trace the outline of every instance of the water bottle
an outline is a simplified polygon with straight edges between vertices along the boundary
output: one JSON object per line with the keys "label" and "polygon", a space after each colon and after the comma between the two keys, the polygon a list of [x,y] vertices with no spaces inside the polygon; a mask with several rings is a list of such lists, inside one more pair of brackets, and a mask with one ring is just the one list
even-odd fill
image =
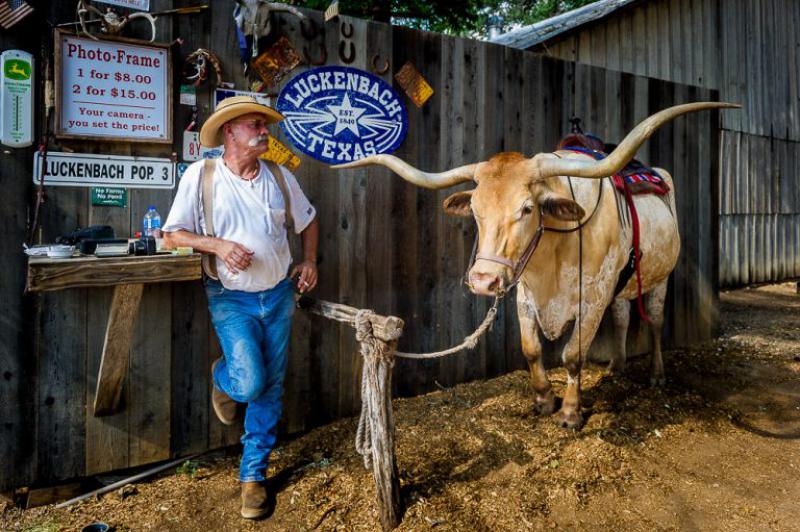
{"label": "water bottle", "polygon": [[143,236],[151,236],[155,238],[161,238],[161,218],[154,206],[150,205],[144,217],[143,224],[144,231],[143,232]]}

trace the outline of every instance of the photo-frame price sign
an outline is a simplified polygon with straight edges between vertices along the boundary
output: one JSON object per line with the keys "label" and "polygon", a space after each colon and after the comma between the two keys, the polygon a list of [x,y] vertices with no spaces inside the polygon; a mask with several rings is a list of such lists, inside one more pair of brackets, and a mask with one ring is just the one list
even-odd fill
{"label": "photo-frame price sign", "polygon": [[134,44],[130,40],[96,41],[57,29],[55,41],[56,89],[56,136],[60,138],[111,140],[130,142],[172,143],[172,95],[171,57],[168,45],[148,45]]}

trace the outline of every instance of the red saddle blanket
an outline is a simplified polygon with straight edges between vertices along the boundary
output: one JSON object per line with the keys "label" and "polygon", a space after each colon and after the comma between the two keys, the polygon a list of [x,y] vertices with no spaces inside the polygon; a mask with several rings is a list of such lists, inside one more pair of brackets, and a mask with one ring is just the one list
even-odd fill
{"label": "red saddle blanket", "polygon": [[[664,180],[654,169],[645,165],[634,158],[619,172],[611,177],[616,189],[624,195],[627,188],[632,195],[643,194],[652,194],[663,195],[668,193],[670,189],[668,184]],[[608,154],[604,151],[597,149],[599,141],[588,136],[592,147],[567,144],[573,142],[585,143],[580,138],[584,135],[570,135],[560,142],[557,149],[585,153],[599,160],[604,159]]]}

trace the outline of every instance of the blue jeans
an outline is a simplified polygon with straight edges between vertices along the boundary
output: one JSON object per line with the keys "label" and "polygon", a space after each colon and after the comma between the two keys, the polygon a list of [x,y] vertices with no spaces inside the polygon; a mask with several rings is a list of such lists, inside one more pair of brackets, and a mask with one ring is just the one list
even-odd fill
{"label": "blue jeans", "polygon": [[225,358],[216,366],[213,377],[215,386],[236,401],[247,404],[242,438],[243,452],[240,467],[240,482],[264,481],[269,458],[276,441],[277,424],[281,416],[283,383],[285,373],[292,318],[295,306],[291,281],[287,278],[271,289],[260,292],[248,292],[225,289],[219,281],[207,280],[206,288],[210,313]]}

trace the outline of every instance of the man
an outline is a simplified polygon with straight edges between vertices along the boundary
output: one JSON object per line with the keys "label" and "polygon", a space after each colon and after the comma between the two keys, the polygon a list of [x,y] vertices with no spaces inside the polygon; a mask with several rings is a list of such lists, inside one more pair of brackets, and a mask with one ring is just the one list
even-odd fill
{"label": "man", "polygon": [[[275,443],[277,423],[280,417],[282,389],[294,302],[291,278],[297,277],[297,287],[301,293],[312,290],[317,282],[316,256],[319,230],[314,210],[291,173],[283,167],[272,166],[276,176],[258,156],[267,150],[269,134],[267,126],[284,118],[277,111],[256,102],[254,98],[240,96],[224,99],[201,128],[200,143],[208,147],[224,144],[224,156],[212,162],[198,161],[186,170],[163,230],[165,247],[189,246],[210,256],[208,274],[212,276],[215,264],[218,279],[206,279],[206,290],[211,317],[224,354],[212,367],[212,402],[215,412],[223,423],[230,424],[235,420],[237,403],[246,403],[240,477],[242,492],[242,517],[259,518],[267,513],[267,492],[264,484],[269,455]],[[291,213],[294,230],[302,235],[303,260],[287,275],[291,260],[286,229],[287,213]],[[203,189],[208,191],[202,177],[207,170],[211,176],[213,189],[211,207],[204,207]],[[211,223],[206,222],[206,210]]]}

